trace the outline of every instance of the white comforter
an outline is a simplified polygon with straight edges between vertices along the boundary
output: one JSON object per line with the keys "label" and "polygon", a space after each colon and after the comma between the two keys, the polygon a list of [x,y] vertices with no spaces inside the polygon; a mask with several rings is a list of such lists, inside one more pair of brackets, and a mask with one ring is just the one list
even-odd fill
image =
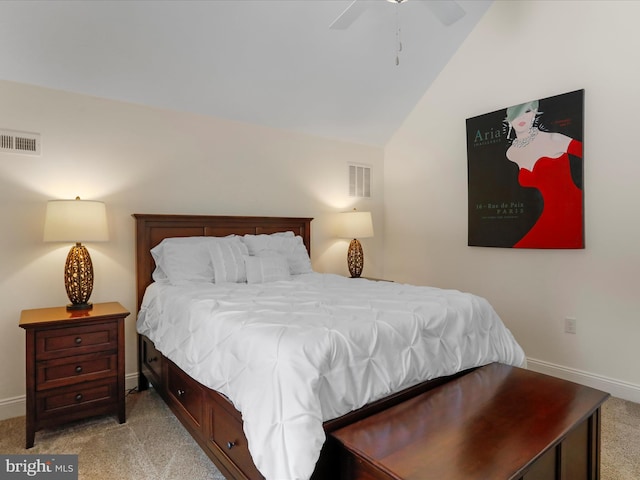
{"label": "white comforter", "polygon": [[147,290],[137,322],[137,330],[150,338],[161,352],[199,382],[226,395],[242,414],[248,446],[257,467],[268,480],[307,479],[312,473],[325,438],[322,423],[397,391],[425,380],[451,374],[471,367],[497,362],[520,366],[525,363],[525,354],[485,299],[458,291],[346,278],[335,275],[312,273],[295,276],[293,280],[261,284],[232,283],[220,284],[195,283],[183,286],[155,283]]}

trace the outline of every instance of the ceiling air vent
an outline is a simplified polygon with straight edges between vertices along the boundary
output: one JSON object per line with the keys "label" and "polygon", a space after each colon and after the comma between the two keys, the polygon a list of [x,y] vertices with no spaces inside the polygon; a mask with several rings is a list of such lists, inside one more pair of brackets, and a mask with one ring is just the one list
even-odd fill
{"label": "ceiling air vent", "polygon": [[349,164],[349,196],[356,197],[371,197],[371,166]]}
{"label": "ceiling air vent", "polygon": [[0,132],[0,152],[16,153],[32,155],[40,155],[41,146],[40,143],[40,134],[36,133],[24,132],[2,129]]}

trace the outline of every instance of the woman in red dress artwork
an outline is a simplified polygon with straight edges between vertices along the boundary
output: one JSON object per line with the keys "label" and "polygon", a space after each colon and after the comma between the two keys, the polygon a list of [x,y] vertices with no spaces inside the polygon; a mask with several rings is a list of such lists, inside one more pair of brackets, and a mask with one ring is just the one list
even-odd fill
{"label": "woman in red dress artwork", "polygon": [[574,183],[571,173],[569,154],[582,159],[582,143],[560,133],[547,132],[539,129],[536,123],[538,113],[538,100],[507,108],[506,120],[509,125],[509,137],[512,128],[516,135],[506,153],[508,159],[519,166],[518,180],[521,186],[536,188],[541,194],[543,201],[543,210],[536,223],[513,247],[517,248],[568,248],[575,249],[584,248],[583,221],[583,199],[582,190]]}

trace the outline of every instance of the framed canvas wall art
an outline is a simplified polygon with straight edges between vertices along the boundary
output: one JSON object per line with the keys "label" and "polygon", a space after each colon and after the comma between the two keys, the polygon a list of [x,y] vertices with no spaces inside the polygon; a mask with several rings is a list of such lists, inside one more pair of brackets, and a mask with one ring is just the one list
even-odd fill
{"label": "framed canvas wall art", "polygon": [[468,246],[549,249],[584,249],[583,160],[583,129],[584,89],[555,96],[538,99],[504,108],[466,120],[468,173]]}

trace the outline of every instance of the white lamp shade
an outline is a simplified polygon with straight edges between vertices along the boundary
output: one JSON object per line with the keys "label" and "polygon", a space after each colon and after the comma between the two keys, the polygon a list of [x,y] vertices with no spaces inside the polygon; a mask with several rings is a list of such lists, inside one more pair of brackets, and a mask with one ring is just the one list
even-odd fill
{"label": "white lamp shade", "polygon": [[373,237],[374,234],[373,229],[371,212],[366,212],[352,211],[341,214],[342,222],[340,236],[346,238],[350,238],[352,239]]}
{"label": "white lamp shade", "polygon": [[108,231],[105,206],[104,202],[81,200],[77,198],[73,200],[53,200],[48,202],[47,206],[44,231],[44,242],[99,242],[108,240]]}

